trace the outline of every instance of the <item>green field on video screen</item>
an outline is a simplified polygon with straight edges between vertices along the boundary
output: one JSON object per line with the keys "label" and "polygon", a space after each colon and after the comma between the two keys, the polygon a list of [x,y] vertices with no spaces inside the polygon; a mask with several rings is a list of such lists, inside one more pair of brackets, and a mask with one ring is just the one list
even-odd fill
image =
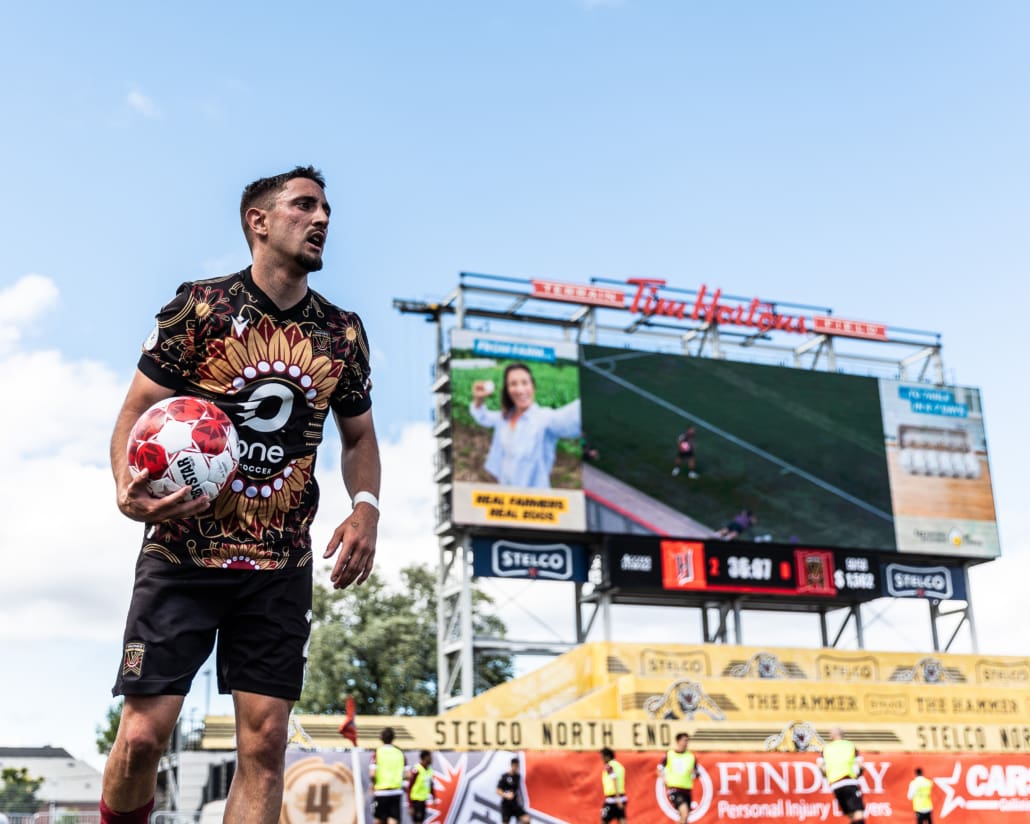
{"label": "green field on video screen", "polygon": [[[594,463],[601,470],[714,530],[747,507],[759,518],[749,537],[769,535],[769,540],[827,546],[892,550],[896,547],[878,382],[873,378],[685,356],[583,346],[580,370],[583,428],[587,441],[600,453]],[[685,465],[678,476],[672,476],[678,434],[691,425],[696,429],[695,449],[698,478],[688,478]]]}

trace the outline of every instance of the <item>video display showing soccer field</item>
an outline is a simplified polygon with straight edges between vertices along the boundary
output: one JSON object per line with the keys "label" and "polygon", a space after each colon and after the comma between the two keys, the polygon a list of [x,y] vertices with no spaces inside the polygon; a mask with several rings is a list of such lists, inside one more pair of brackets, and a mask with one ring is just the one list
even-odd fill
{"label": "video display showing soccer field", "polygon": [[[626,531],[669,533],[647,522],[626,487],[687,517],[679,531],[682,537],[712,538],[741,526],[737,539],[885,550],[897,549],[878,379],[711,359],[587,346],[582,349],[580,384],[583,401],[583,432],[592,452],[594,473],[584,472],[584,488],[593,505],[621,512]],[[689,462],[683,458],[678,442],[690,430]],[[608,520],[604,531],[619,531]],[[614,479],[614,485],[591,479]]]}

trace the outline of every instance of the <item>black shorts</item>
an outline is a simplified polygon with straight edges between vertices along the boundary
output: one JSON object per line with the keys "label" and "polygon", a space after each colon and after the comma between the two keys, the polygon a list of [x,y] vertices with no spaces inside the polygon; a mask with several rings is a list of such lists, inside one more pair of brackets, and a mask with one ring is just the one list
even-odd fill
{"label": "black shorts", "polygon": [[606,801],[601,810],[601,820],[607,822],[626,819],[626,806],[625,801],[620,809],[617,803]]}
{"label": "black shorts", "polygon": [[207,569],[170,563],[154,556],[142,554],[137,562],[134,588],[126,622],[123,656],[113,695],[187,695],[193,679],[217,642],[218,689],[222,694],[237,690],[296,701],[301,693],[309,634],[312,591],[312,568],[308,566],[275,571]]}
{"label": "black shorts", "polygon": [[421,824],[425,821],[426,815],[426,801],[412,800],[411,803],[411,820],[416,824]]}
{"label": "black shorts", "polygon": [[667,793],[667,797],[675,809],[685,804],[689,809],[692,802],[692,790],[681,788],[668,788]]}
{"label": "black shorts", "polygon": [[916,811],[916,820],[917,824],[932,824],[932,811]]}
{"label": "black shorts", "polygon": [[849,784],[834,789],[834,795],[843,813],[847,815],[865,809],[861,788],[856,784]]}
{"label": "black shorts", "polygon": [[508,824],[511,818],[519,818],[527,814],[521,804],[512,801],[502,800],[501,805],[501,819],[503,824]]}
{"label": "black shorts", "polygon": [[396,794],[387,796],[375,796],[373,803],[373,818],[378,821],[386,821],[389,819],[393,819],[399,822],[401,819],[401,794]]}

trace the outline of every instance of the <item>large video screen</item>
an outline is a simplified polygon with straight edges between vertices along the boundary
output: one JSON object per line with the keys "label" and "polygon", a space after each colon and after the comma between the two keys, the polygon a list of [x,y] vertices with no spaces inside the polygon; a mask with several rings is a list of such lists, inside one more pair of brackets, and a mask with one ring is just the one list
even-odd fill
{"label": "large video screen", "polygon": [[990,559],[1000,554],[979,390],[680,355],[452,331],[451,376],[454,479],[452,518],[458,524],[585,532],[603,535],[646,535],[708,542],[720,540]]}
{"label": "large video screen", "polygon": [[993,558],[999,550],[979,394],[976,389],[931,387],[857,376],[677,355],[584,346],[579,366],[584,442],[591,458],[584,461],[583,486],[587,499],[587,529],[608,534],[648,534],[682,538],[745,540],[786,544]]}

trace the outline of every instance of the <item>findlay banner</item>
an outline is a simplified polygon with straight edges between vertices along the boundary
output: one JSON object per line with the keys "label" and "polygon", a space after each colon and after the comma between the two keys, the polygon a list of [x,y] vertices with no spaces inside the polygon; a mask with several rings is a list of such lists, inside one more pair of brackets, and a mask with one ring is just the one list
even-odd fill
{"label": "findlay banner", "polygon": [[[499,821],[498,779],[508,769],[512,756],[519,759],[524,805],[532,821],[553,824],[596,824],[602,804],[601,759],[596,752],[495,751],[482,753],[438,751],[433,753],[434,802],[428,806],[428,824],[458,824]],[[1030,809],[1030,755],[927,755],[866,753],[861,783],[869,820],[914,818],[906,790],[918,766],[933,783],[934,819],[952,824],[1016,824],[1027,820]],[[700,777],[695,783],[691,824],[731,820],[758,822],[818,822],[843,820],[841,813],[811,755],[699,752]],[[368,768],[369,750],[312,752],[288,751],[283,810],[280,824],[353,824],[370,820]],[[677,820],[656,770],[661,753],[615,752],[626,771],[627,819],[655,824]],[[409,766],[417,760],[417,750],[405,752]],[[401,822],[411,821],[405,809]]]}

